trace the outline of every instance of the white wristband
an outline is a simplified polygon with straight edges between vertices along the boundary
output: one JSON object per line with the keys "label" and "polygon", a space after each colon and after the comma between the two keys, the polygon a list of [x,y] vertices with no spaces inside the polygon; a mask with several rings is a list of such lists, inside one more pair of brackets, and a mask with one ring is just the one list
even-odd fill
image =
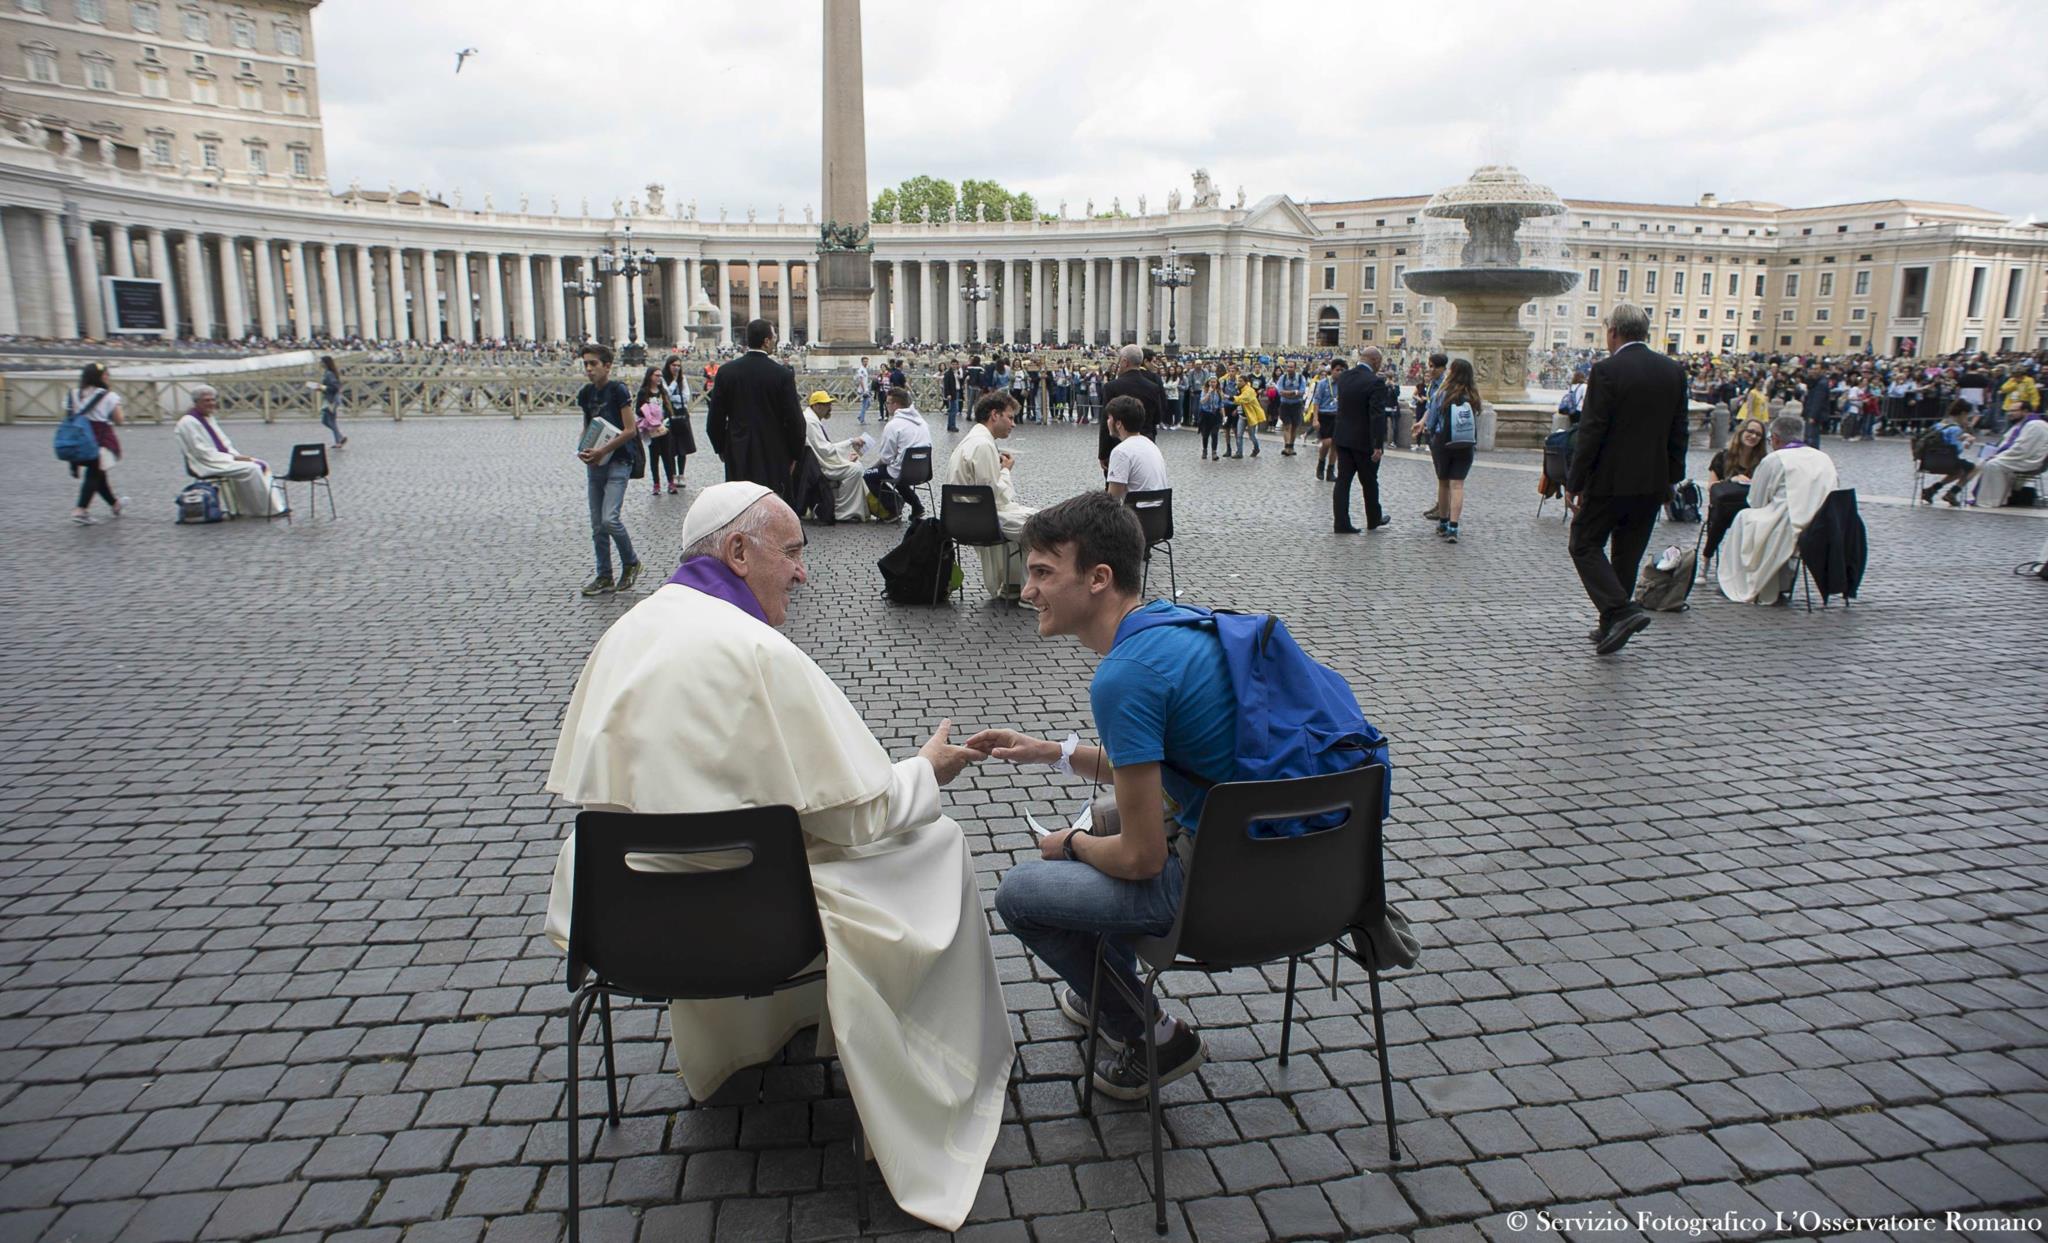
{"label": "white wristband", "polygon": [[1079,744],[1078,735],[1071,733],[1061,742],[1059,759],[1050,766],[1055,770],[1069,776],[1075,775],[1072,765],[1072,758]]}

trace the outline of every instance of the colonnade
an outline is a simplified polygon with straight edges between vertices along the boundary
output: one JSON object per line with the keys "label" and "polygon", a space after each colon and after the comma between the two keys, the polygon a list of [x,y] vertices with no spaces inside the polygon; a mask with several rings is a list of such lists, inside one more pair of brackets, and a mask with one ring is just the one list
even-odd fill
{"label": "colonnade", "polygon": [[[421,342],[521,339],[561,342],[586,338],[636,340],[687,345],[691,307],[715,306],[720,344],[732,344],[735,324],[766,315],[783,339],[808,338],[817,318],[817,292],[810,255],[697,254],[661,258],[636,280],[592,272],[589,257],[547,248],[274,236],[89,220],[39,207],[8,207],[0,216],[0,334],[101,338],[110,334],[100,290],[103,275],[160,279],[174,336],[276,339],[351,336]],[[874,256],[873,340],[878,342],[1115,344],[1176,339],[1190,347],[1234,349],[1301,345],[1310,338],[1307,257],[1246,247],[1175,253],[1194,279],[1175,290],[1157,284],[1153,272],[1168,261],[1163,251],[1102,255],[903,253],[885,243]],[[599,275],[594,296],[564,287]],[[715,239],[716,249],[738,249],[742,243]],[[774,278],[770,306],[764,271]]]}

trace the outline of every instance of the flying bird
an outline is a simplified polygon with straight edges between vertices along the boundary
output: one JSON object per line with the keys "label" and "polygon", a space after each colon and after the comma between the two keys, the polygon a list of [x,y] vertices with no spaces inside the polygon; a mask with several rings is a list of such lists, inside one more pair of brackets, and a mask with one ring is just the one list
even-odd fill
{"label": "flying bird", "polygon": [[458,52],[455,72],[459,75],[465,61],[470,57],[479,54],[479,48],[469,47]]}

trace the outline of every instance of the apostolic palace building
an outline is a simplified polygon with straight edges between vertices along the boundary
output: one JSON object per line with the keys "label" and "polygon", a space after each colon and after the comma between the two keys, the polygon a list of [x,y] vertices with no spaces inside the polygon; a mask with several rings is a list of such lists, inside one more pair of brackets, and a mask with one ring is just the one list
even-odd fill
{"label": "apostolic palace building", "polygon": [[[818,309],[810,277],[820,232],[812,213],[700,211],[697,199],[653,185],[605,204],[494,202],[492,195],[328,185],[310,0],[0,0],[0,335],[105,338],[113,328],[109,276],[157,279],[174,333],[205,338],[341,336],[435,340],[624,338],[629,296],[642,299],[631,323],[653,344],[685,343],[689,311],[732,327],[763,315],[789,340],[806,340]],[[1321,202],[1225,193],[1200,173],[1192,186],[1101,219],[1062,207],[1053,219],[878,222],[873,226],[876,340],[1164,342],[1170,332],[1190,347],[1428,345],[1451,327],[1452,307],[1406,291],[1402,277],[1420,248],[1422,195]],[[1623,298],[1651,308],[1665,345],[1686,352],[1910,353],[2048,348],[2048,229],[1970,206],[1894,199],[1805,208],[1704,196],[1687,206],[1566,199],[1565,255],[1583,277],[1569,296],[1524,309],[1538,348],[1595,345],[1605,310]],[[656,274],[641,281],[596,277],[592,255],[630,244],[656,255]],[[1153,270],[1185,267],[1191,280],[1168,295]]]}

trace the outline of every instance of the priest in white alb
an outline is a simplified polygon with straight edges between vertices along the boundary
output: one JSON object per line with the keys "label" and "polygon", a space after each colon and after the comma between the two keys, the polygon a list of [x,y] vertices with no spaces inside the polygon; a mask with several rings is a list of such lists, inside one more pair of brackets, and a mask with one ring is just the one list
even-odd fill
{"label": "priest in white alb", "polygon": [[994,490],[997,517],[1006,543],[978,548],[985,586],[991,598],[1017,603],[1024,583],[1024,557],[1020,541],[1024,524],[1036,510],[1018,502],[1012,480],[1013,458],[996,443],[1011,436],[1019,407],[1007,390],[994,390],[977,400],[972,412],[973,424],[951,455],[945,480],[946,485],[987,485]]}
{"label": "priest in white alb", "polygon": [[[818,1051],[838,1056],[882,1176],[902,1209],[943,1230],[957,1229],[973,1204],[998,1130],[1014,1050],[970,853],[958,824],[940,813],[939,790],[979,755],[948,743],[946,722],[916,756],[892,764],[837,684],[781,633],[792,588],[806,580],[804,531],[793,509],[763,486],[735,480],[700,493],[685,519],[683,564],[669,581],[610,626],[587,659],[563,721],[546,788],[581,808],[634,813],[704,813],[748,807],[790,806],[799,814],[826,947],[825,980],[764,998],[674,1002],[670,1018],[682,1076],[693,1098],[705,1099],[736,1071],[771,1060],[801,1028],[818,1025]],[[573,882],[573,833],[559,851],[545,933],[566,949]]]}
{"label": "priest in white alb", "polygon": [[1779,415],[1768,426],[1771,450],[1753,472],[1746,508],[1739,511],[1721,547],[1718,574],[1721,591],[1732,600],[1749,603],[1784,599],[1793,588],[1796,572],[1791,565],[1799,534],[1808,526],[1838,484],[1837,469],[1825,453],[1802,443],[1805,422],[1799,415]]}
{"label": "priest in white alb", "polygon": [[834,497],[834,519],[840,522],[859,522],[868,518],[867,489],[859,454],[866,440],[861,435],[841,441],[831,441],[822,422],[831,416],[833,399],[829,393],[819,389],[811,394],[803,414],[809,446]]}
{"label": "priest in white alb", "polygon": [[246,516],[279,516],[289,508],[282,484],[274,481],[266,463],[237,451],[212,417],[217,403],[217,392],[211,386],[199,385],[192,390],[193,408],[177,422],[175,430],[189,473],[224,490],[234,513]]}

